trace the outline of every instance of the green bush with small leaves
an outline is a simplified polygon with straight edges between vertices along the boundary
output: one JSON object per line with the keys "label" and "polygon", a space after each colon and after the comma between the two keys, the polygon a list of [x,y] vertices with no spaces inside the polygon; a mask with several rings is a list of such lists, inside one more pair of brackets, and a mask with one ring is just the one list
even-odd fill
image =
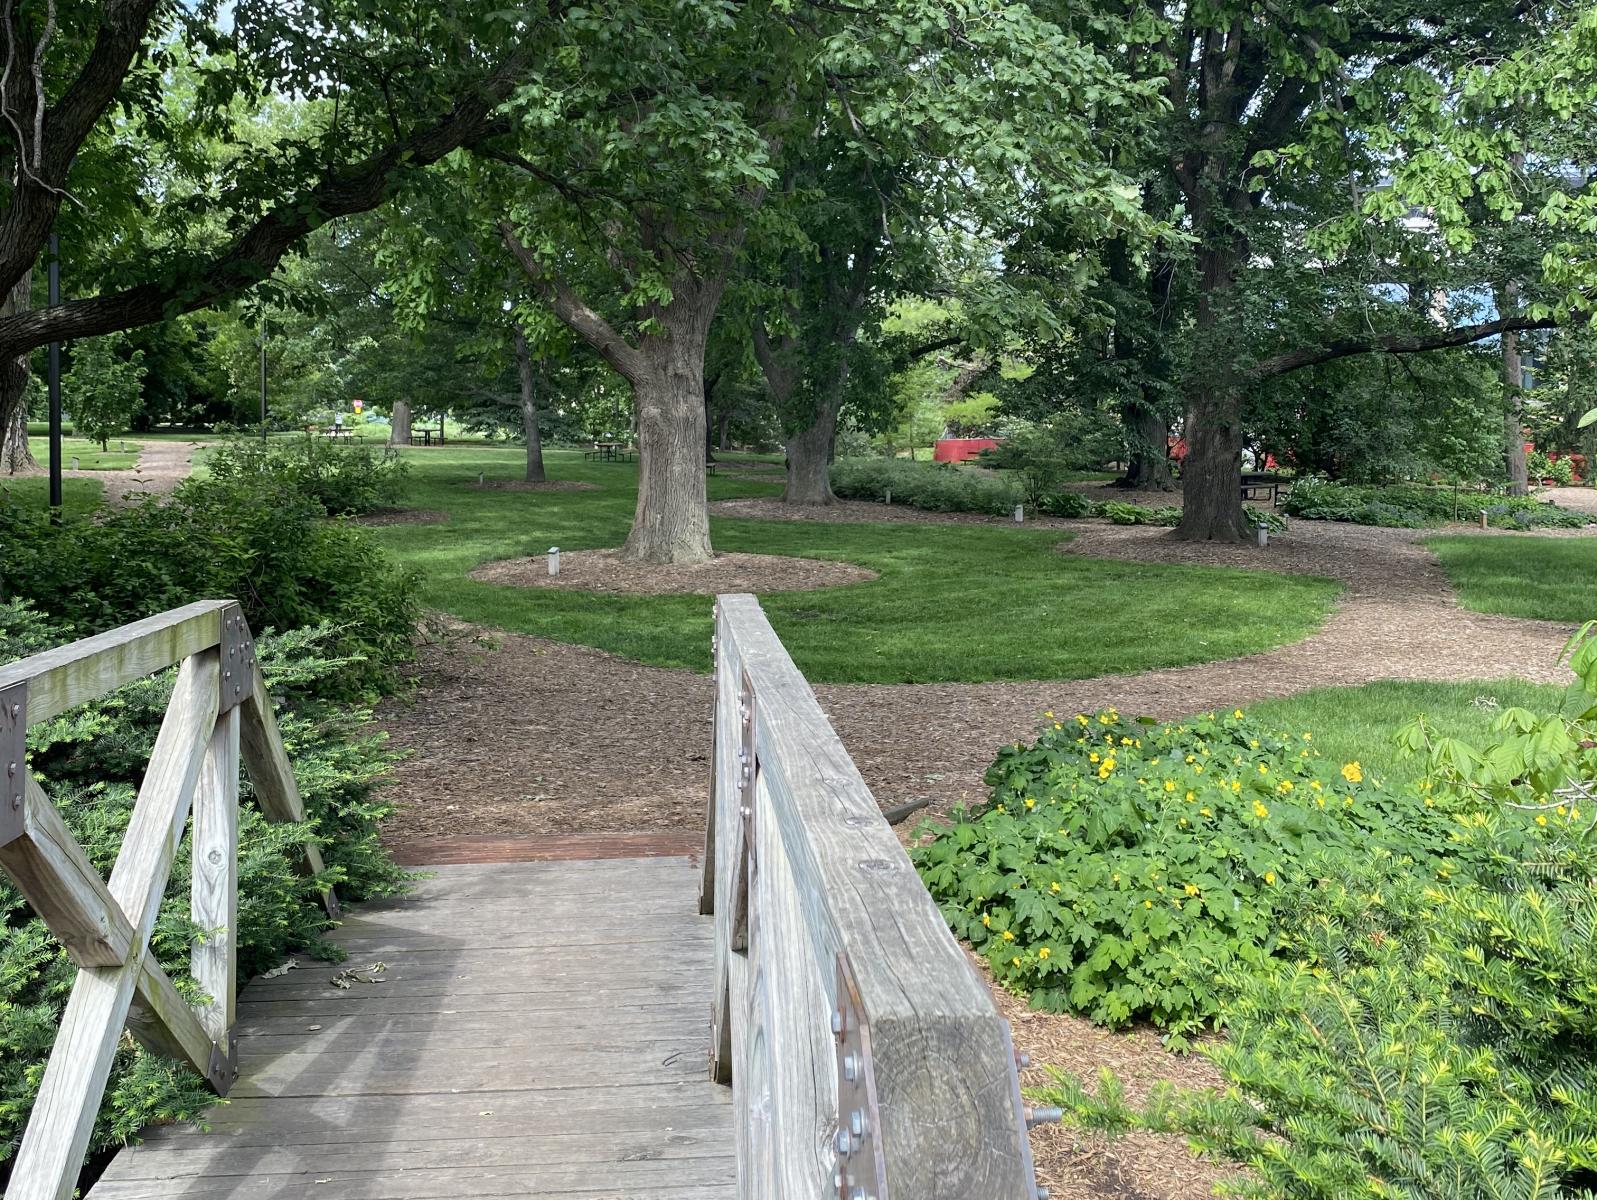
{"label": "green bush with small leaves", "polygon": [[[268,824],[251,802],[246,779],[239,825],[238,965],[241,981],[279,961],[289,951],[336,957],[336,949],[320,939],[329,922],[319,903],[320,886],[333,885],[349,901],[400,891],[406,879],[378,843],[378,823],[392,808],[375,790],[393,761],[381,735],[369,731],[369,709],[321,699],[319,692],[355,664],[328,649],[337,639],[331,627],[319,626],[258,639],[261,669],[279,707],[278,722],[310,817],[309,825]],[[102,876],[114,863],[176,674],[175,669],[134,683],[35,727],[29,734],[29,766]],[[76,968],[9,882],[0,875],[0,1164],[14,1154],[52,1047]],[[125,1043],[119,1049],[90,1150],[125,1142],[147,1123],[190,1118],[213,1101],[198,1075]],[[188,842],[174,862],[166,898],[151,943],[153,952],[182,990],[196,992],[187,972],[190,939],[198,932],[190,920]],[[0,603],[0,662],[8,662],[67,640],[68,632],[27,604]],[[328,874],[315,882],[299,875],[297,864],[307,839],[321,844]]]}
{"label": "green bush with small leaves", "polygon": [[1590,517],[1534,498],[1409,484],[1377,486],[1344,484],[1310,477],[1298,480],[1282,503],[1282,510],[1292,517],[1401,528],[1418,528],[1456,522],[1475,523],[1484,512],[1490,526],[1504,528],[1561,527],[1578,528],[1590,522]]}
{"label": "green bush with small leaves", "polygon": [[840,498],[881,501],[890,493],[893,502],[928,511],[1007,515],[1025,499],[1022,491],[1014,483],[981,470],[945,464],[878,458],[842,458],[831,467],[831,488]]}
{"label": "green bush with small leaves", "polygon": [[281,439],[236,438],[216,448],[204,462],[211,477],[217,481],[251,483],[268,477],[316,502],[329,516],[365,515],[398,502],[409,465],[395,450],[352,439],[340,441],[312,436]]}

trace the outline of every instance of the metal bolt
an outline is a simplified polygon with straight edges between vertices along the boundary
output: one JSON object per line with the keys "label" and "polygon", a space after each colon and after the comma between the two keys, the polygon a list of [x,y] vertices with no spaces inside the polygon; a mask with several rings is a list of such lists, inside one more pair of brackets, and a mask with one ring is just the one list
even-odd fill
{"label": "metal bolt", "polygon": [[850,1115],[850,1130],[854,1137],[863,1137],[865,1129],[865,1120],[863,1110],[856,1109]]}
{"label": "metal bolt", "polygon": [[1062,1109],[1058,1107],[1042,1107],[1034,1108],[1028,1107],[1025,1111],[1025,1117],[1028,1127],[1046,1123],[1053,1123],[1062,1121],[1063,1117]]}
{"label": "metal bolt", "polygon": [[231,679],[231,671],[224,671],[224,679]]}
{"label": "metal bolt", "polygon": [[841,1155],[848,1155],[852,1149],[852,1144],[849,1132],[844,1129],[838,1129],[834,1136],[834,1145],[837,1152]]}
{"label": "metal bolt", "polygon": [[20,716],[20,705],[14,703],[11,707],[11,716],[14,718]]}
{"label": "metal bolt", "polygon": [[844,1073],[846,1081],[852,1082],[856,1080],[858,1075],[858,1062],[856,1057],[852,1052],[844,1055],[843,1063]]}
{"label": "metal bolt", "polygon": [[1037,1187],[1036,1192],[1037,1200],[1049,1200],[1051,1193],[1049,1189],[1045,1187]]}
{"label": "metal bolt", "polygon": [[1031,1061],[1029,1054],[1022,1052],[1017,1052],[1016,1057],[1016,1061],[1019,1068],[1024,1069],[1030,1066]]}
{"label": "metal bolt", "polygon": [[12,762],[8,764],[7,772],[8,776],[14,776],[17,768],[17,762]]}
{"label": "metal bolt", "polygon": [[12,806],[14,810],[21,810],[23,799],[22,794],[18,793],[13,795],[12,802]]}
{"label": "metal bolt", "polygon": [[841,1010],[834,1010],[831,1019],[831,1026],[834,1034],[841,1034],[843,1027],[843,1015]]}
{"label": "metal bolt", "polygon": [[740,814],[746,821],[752,818],[753,813],[752,806],[745,805],[740,807]]}

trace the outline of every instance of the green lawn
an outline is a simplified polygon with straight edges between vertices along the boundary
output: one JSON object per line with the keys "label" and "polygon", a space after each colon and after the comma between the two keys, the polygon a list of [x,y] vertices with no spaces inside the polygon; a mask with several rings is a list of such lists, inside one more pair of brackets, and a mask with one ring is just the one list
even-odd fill
{"label": "green lawn", "polygon": [[1356,687],[1324,688],[1248,706],[1249,714],[1293,733],[1312,732],[1314,744],[1330,759],[1359,762],[1391,786],[1407,783],[1422,773],[1423,760],[1401,754],[1395,742],[1396,730],[1423,712],[1445,736],[1476,738],[1483,736],[1502,708],[1523,707],[1544,713],[1572,705],[1572,711],[1582,711],[1590,699],[1559,687],[1514,680],[1457,683],[1382,682]]}
{"label": "green lawn", "polygon": [[1452,535],[1427,539],[1426,544],[1437,554],[1464,607],[1480,612],[1575,623],[1597,618],[1597,538],[1587,536],[1566,538]]}
{"label": "green lawn", "polygon": [[[0,491],[4,491],[10,501],[27,508],[35,508],[42,513],[48,510],[48,480],[44,475],[14,478],[0,477]],[[92,479],[64,478],[63,483],[63,509],[68,516],[80,516],[89,513],[103,501],[104,493],[101,483]]]}
{"label": "green lawn", "polygon": [[[85,438],[63,437],[63,460],[66,469],[71,469],[73,457],[78,458],[78,468],[82,470],[113,470],[130,469],[136,465],[141,447],[139,443],[120,438],[111,438],[109,451],[102,451],[98,442]],[[30,439],[35,455],[42,464],[47,464],[49,452],[48,439]]]}
{"label": "green lawn", "polygon": [[[773,623],[803,670],[815,681],[899,682],[1082,677],[1228,658],[1302,637],[1321,624],[1339,590],[1331,581],[1231,570],[1093,561],[1055,553],[1059,532],[986,526],[833,524],[716,519],[711,528],[718,549],[847,560],[875,569],[881,579],[844,588],[761,597]],[[702,596],[632,597],[492,585],[465,578],[481,562],[545,552],[553,544],[568,550],[616,546],[625,538],[634,506],[636,465],[586,463],[575,450],[547,454],[552,476],[597,483],[600,491],[534,493],[478,490],[474,486],[479,469],[491,479],[518,478],[522,451],[476,447],[412,452],[409,506],[450,512],[447,524],[389,526],[373,532],[424,577],[425,602],[471,621],[597,647],[650,663],[707,669],[710,664],[711,600]],[[780,486],[724,474],[710,478],[711,499],[775,494]]]}

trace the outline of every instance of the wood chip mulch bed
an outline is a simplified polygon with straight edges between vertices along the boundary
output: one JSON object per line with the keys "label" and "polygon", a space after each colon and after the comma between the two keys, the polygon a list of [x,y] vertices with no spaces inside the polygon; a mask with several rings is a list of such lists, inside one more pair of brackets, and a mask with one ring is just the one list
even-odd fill
{"label": "wood chip mulch bed", "polygon": [[471,577],[484,582],[525,587],[544,587],[612,594],[652,595],[675,594],[764,593],[822,589],[876,580],[878,573],[850,563],[788,556],[736,553],[718,554],[707,563],[664,566],[626,562],[617,549],[561,552],[559,575],[549,575],[547,555],[487,563],[471,571]]}

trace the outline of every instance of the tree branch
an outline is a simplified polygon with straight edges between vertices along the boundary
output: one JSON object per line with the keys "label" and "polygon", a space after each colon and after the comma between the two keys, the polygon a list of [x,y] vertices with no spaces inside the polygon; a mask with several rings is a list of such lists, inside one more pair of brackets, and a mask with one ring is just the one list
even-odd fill
{"label": "tree branch", "polygon": [[1374,334],[1335,340],[1314,347],[1303,347],[1259,361],[1245,373],[1248,378],[1258,380],[1273,378],[1325,362],[1368,353],[1412,354],[1467,345],[1502,333],[1557,327],[1558,318],[1509,317],[1427,334]]}
{"label": "tree branch", "polygon": [[[433,125],[374,154],[337,175],[329,175],[307,192],[286,198],[263,215],[223,252],[184,263],[163,282],[142,284],[120,292],[73,301],[0,320],[0,362],[11,359],[47,343],[96,336],[158,322],[230,299],[266,279],[289,250],[326,221],[379,207],[402,175],[427,167],[460,146],[503,131],[493,114],[515,85],[526,64],[519,51],[508,57],[473,96],[466,97]],[[0,245],[17,245],[6,240],[6,224],[0,222]],[[31,265],[37,246],[36,242],[23,265]],[[46,146],[46,163],[57,147]],[[23,205],[16,205],[7,216],[8,222]],[[0,281],[7,277],[0,258]]]}
{"label": "tree branch", "polygon": [[538,291],[553,308],[557,317],[584,340],[612,367],[635,386],[644,374],[644,362],[641,354],[596,311],[579,298],[564,281],[550,275],[527,247],[519,240],[509,220],[499,222],[498,228],[505,244]]}

